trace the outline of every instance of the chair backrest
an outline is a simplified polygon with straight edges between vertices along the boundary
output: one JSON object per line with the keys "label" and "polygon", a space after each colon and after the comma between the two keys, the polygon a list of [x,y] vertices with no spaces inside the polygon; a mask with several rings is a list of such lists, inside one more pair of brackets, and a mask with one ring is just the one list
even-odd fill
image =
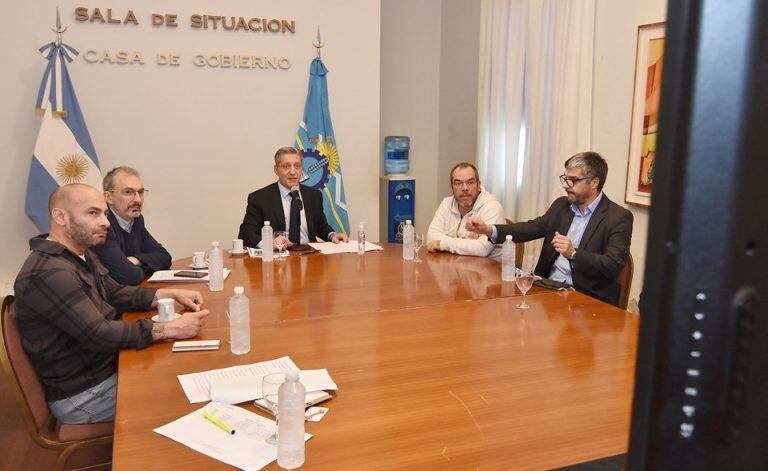
{"label": "chair backrest", "polygon": [[617,282],[621,287],[619,299],[619,308],[626,310],[628,303],[634,268],[633,259],[631,254],[629,252],[627,262],[624,267],[620,272],[617,278]]}
{"label": "chair backrest", "polygon": [[[516,243],[515,264],[516,268],[521,269],[525,252],[525,247],[524,243]],[[511,224],[514,222],[506,217],[506,223]],[[503,243],[503,241],[499,241],[497,242]]]}
{"label": "chair backrest", "polygon": [[6,296],[2,301],[2,310],[0,314],[0,362],[7,378],[12,392],[18,404],[30,433],[37,440],[41,431],[49,422],[51,414],[46,401],[42,385],[27,355],[22,346],[13,306],[14,296]]}

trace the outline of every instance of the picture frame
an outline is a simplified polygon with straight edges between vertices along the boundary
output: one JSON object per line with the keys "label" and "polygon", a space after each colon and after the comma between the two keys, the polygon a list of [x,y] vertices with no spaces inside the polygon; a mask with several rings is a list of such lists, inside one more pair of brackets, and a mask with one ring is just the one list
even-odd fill
{"label": "picture frame", "polygon": [[665,22],[642,25],[638,26],[634,83],[633,102],[631,120],[625,198],[627,204],[645,207],[650,206],[653,183],[653,171],[656,154],[656,142],[659,106],[663,68],[663,60],[665,33]]}

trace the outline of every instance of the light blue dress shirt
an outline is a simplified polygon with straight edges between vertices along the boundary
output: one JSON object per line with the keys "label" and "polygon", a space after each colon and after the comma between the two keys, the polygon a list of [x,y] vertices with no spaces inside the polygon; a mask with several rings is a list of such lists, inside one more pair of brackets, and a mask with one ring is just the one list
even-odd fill
{"label": "light blue dress shirt", "polygon": [[[593,202],[587,207],[583,215],[579,210],[577,203],[572,203],[570,208],[574,213],[574,217],[568,231],[567,236],[573,244],[574,248],[578,248],[583,235],[595,209],[602,199],[602,192],[600,192]],[[549,275],[550,279],[566,283],[572,286],[573,284],[571,268],[569,260],[559,254]]]}
{"label": "light blue dress shirt", "polygon": [[125,232],[130,233],[131,233],[133,224],[133,218],[129,221],[126,220],[122,218],[110,207],[110,210],[114,215],[119,225]]}

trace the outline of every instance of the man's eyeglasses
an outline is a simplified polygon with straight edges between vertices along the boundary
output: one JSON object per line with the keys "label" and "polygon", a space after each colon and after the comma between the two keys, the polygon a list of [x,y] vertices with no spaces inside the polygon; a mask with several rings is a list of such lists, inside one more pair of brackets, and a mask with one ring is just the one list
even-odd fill
{"label": "man's eyeglasses", "polygon": [[564,174],[559,176],[559,180],[562,184],[566,185],[570,188],[574,187],[574,185],[578,182],[582,180],[587,180],[592,178],[594,177],[586,177],[578,178],[566,177],[565,174]]}
{"label": "man's eyeglasses", "polygon": [[121,190],[106,190],[113,193],[118,193],[123,196],[127,198],[134,198],[138,194],[141,198],[145,197],[145,195],[149,190],[143,188],[138,190],[130,188],[126,188]]}
{"label": "man's eyeglasses", "polygon": [[465,181],[459,180],[452,180],[452,186],[458,188],[460,188],[465,185],[470,188],[475,186],[478,182],[474,179],[470,179]]}

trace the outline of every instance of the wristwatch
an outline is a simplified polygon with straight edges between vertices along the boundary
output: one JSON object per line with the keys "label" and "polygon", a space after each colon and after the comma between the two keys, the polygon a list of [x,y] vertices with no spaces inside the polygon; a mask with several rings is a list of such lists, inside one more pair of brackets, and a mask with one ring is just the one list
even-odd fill
{"label": "wristwatch", "polygon": [[576,250],[575,248],[574,250],[571,257],[570,261],[574,261],[576,256],[577,251]]}

